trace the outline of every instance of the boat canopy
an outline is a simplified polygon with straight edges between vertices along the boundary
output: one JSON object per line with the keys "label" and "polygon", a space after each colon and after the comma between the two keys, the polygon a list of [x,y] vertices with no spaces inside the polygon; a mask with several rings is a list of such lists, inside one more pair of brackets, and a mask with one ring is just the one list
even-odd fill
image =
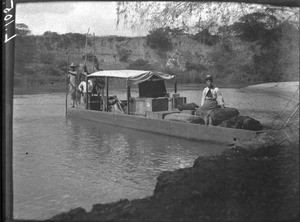
{"label": "boat canopy", "polygon": [[137,84],[145,81],[150,79],[150,78],[155,76],[161,79],[168,80],[173,79],[174,77],[174,75],[172,75],[156,71],[133,70],[132,70],[105,70],[101,71],[97,71],[87,76],[90,77],[106,77],[121,78],[126,79],[133,82],[135,84]]}

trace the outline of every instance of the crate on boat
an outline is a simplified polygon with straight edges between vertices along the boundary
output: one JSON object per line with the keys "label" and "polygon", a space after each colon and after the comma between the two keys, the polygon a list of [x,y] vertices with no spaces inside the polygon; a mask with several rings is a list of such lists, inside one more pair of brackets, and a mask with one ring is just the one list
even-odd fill
{"label": "crate on boat", "polygon": [[178,108],[178,106],[180,106],[186,103],[186,97],[174,97],[173,100],[173,108]]}
{"label": "crate on boat", "polygon": [[168,105],[169,101],[168,98],[165,97],[161,98],[143,98],[139,97],[133,99],[130,104],[130,113],[137,115],[146,115],[146,112],[167,111],[168,109]]}
{"label": "crate on boat", "polygon": [[168,98],[164,97],[162,98],[146,98],[145,103],[146,101],[146,111],[153,111],[151,112],[160,111],[167,111],[168,109]]}
{"label": "crate on boat", "polygon": [[99,97],[100,96],[91,96],[89,97],[88,108],[90,110],[100,110],[101,105],[101,101]]}

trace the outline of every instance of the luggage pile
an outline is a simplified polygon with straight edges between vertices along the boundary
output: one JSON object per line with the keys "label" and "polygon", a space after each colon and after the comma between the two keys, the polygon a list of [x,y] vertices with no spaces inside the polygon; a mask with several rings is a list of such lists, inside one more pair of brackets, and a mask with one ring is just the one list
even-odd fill
{"label": "luggage pile", "polygon": [[[219,126],[223,127],[241,129],[257,131],[262,130],[262,126],[260,122],[248,116],[241,116],[238,110],[234,108],[228,108],[230,107],[222,109],[221,107],[216,109],[210,113],[210,117],[214,126]],[[194,103],[187,103],[182,105],[178,106],[178,110],[182,113],[178,114],[167,115],[165,119],[176,121],[186,122],[198,124],[204,124],[204,120],[199,116],[195,115],[196,110],[200,107]]]}
{"label": "luggage pile", "polygon": [[212,120],[213,125],[217,126],[218,125],[222,123],[222,121],[223,121],[227,120],[231,118],[239,115],[239,111],[237,109],[233,108],[227,108],[221,109],[223,108],[218,108],[211,112],[210,116]]}
{"label": "luggage pile", "polygon": [[185,104],[180,105],[176,108],[178,108],[178,110],[185,114],[187,114],[194,115],[196,110],[198,110],[196,109],[200,107],[197,104],[193,103],[187,103]]}
{"label": "luggage pile", "polygon": [[260,122],[248,116],[236,116],[224,121],[222,121],[222,122],[219,126],[231,128],[242,129],[244,129],[256,131],[262,130],[263,127],[262,126]]}
{"label": "luggage pile", "polygon": [[223,108],[219,108],[211,112],[210,116],[212,120],[212,122],[214,126],[218,126],[232,128],[250,130],[257,131],[262,130],[262,126],[260,122],[248,116],[240,116],[240,114],[238,110],[234,108],[229,108],[221,109]]}
{"label": "luggage pile", "polygon": [[204,120],[199,116],[187,114],[181,113],[173,113],[165,116],[164,119],[174,121],[190,123],[196,124],[200,124],[204,125]]}

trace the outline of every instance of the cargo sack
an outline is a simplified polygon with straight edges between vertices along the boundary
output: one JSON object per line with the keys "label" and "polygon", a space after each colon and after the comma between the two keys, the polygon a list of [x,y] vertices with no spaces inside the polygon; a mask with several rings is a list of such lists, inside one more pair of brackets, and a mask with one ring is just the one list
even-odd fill
{"label": "cargo sack", "polygon": [[179,111],[186,110],[196,110],[199,106],[197,104],[193,103],[187,103],[182,105],[178,105],[178,107],[177,107]]}
{"label": "cargo sack", "polygon": [[179,113],[173,113],[171,114],[167,114],[164,118],[164,119],[174,121],[184,122],[188,123],[199,124],[204,124],[204,120],[199,116],[192,115]]}
{"label": "cargo sack", "polygon": [[263,127],[262,126],[260,122],[248,116],[236,116],[234,117],[233,117],[228,120],[223,121],[219,126],[231,128],[242,129],[256,131],[262,130]]}
{"label": "cargo sack", "polygon": [[239,115],[239,111],[237,109],[233,108],[227,108],[221,109],[223,108],[218,108],[214,110],[210,113],[210,115],[212,122],[213,125],[217,125],[221,124],[222,121],[227,120],[231,118]]}
{"label": "cargo sack", "polygon": [[184,114],[195,115],[196,110],[182,110],[181,113]]}

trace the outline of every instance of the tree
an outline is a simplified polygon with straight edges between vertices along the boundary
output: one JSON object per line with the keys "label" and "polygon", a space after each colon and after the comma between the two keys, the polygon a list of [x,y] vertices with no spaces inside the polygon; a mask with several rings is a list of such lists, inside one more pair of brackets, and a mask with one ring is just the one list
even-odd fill
{"label": "tree", "polygon": [[242,17],[236,22],[232,25],[226,27],[222,29],[220,27],[219,31],[227,32],[227,34],[229,33],[233,35],[239,36],[242,40],[250,42],[253,42],[259,40],[266,41],[268,42],[276,40],[276,32],[274,32],[275,28],[277,27],[279,22],[277,18],[274,16],[269,14],[257,12],[249,14],[248,14]]}
{"label": "tree", "polygon": [[[299,8],[286,8],[267,5],[256,5],[243,3],[234,3],[225,1],[221,2],[204,2],[199,1],[195,2],[118,2],[117,9],[117,16],[118,14],[117,24],[118,26],[122,20],[125,25],[130,24],[133,30],[137,30],[141,28],[151,29],[169,26],[173,28],[180,28],[188,32],[192,33],[200,31],[204,29],[216,29],[221,24],[229,24],[236,21],[241,17],[254,12],[266,12],[276,17],[280,21],[288,20],[297,24],[299,20]],[[284,5],[284,0],[273,0],[274,5]],[[273,2],[265,0],[251,1],[254,2],[260,3]],[[296,1],[291,0],[292,2],[296,3]],[[287,2],[286,6],[290,6]],[[235,1],[239,2],[243,1]]]}
{"label": "tree", "polygon": [[60,41],[61,37],[57,32],[46,31],[42,36],[43,38],[43,45],[45,46],[46,50],[53,50],[54,47],[55,49],[55,45]]}
{"label": "tree", "polygon": [[218,42],[219,38],[219,36],[215,35],[211,35],[208,30],[209,29],[205,29],[199,32],[194,35],[193,36],[192,38],[197,41],[205,44],[210,46],[214,45]]}
{"label": "tree", "polygon": [[35,36],[18,36],[16,37],[15,46],[15,61],[14,59],[15,65],[15,71],[18,73],[24,73],[24,67],[30,63],[38,61],[37,56],[37,45]]}
{"label": "tree", "polygon": [[22,23],[17,23],[16,26],[15,33],[20,36],[25,36],[30,34],[31,32],[29,29],[29,28],[26,24]]}
{"label": "tree", "polygon": [[136,60],[132,62],[128,65],[127,69],[138,70],[153,70],[152,66],[149,63],[149,61],[141,59],[137,59],[139,60]]}
{"label": "tree", "polygon": [[[60,35],[60,41],[59,41],[57,46],[61,48],[66,49],[74,48],[79,49],[85,47],[86,40],[86,36],[82,34],[78,33],[68,33]],[[87,45],[91,46],[92,45],[90,40],[88,38],[87,43]]]}
{"label": "tree", "polygon": [[172,45],[171,41],[169,40],[168,31],[167,32],[164,28],[161,28],[157,29],[150,31],[149,35],[147,35],[146,40],[147,44],[150,48],[157,49],[163,52],[171,50],[173,48]]}
{"label": "tree", "polygon": [[118,50],[119,60],[122,62],[127,62],[127,61],[130,56],[132,52],[133,51],[123,48],[119,49]]}

